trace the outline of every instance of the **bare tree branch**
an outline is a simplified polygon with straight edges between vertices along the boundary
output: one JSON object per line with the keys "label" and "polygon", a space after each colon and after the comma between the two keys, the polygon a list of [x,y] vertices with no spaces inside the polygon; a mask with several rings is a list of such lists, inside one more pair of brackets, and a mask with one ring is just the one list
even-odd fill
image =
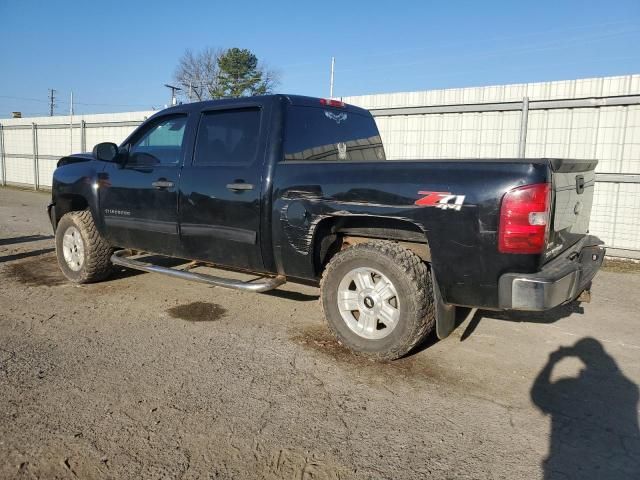
{"label": "bare tree branch", "polygon": [[237,48],[225,49],[214,49],[210,47],[196,53],[190,50],[186,50],[180,59],[174,73],[174,80],[183,90],[179,93],[183,99],[189,101],[199,101],[217,98],[236,97],[267,94],[272,93],[279,83],[279,74],[258,61],[257,57],[251,51]]}
{"label": "bare tree branch", "polygon": [[218,60],[225,50],[219,49],[207,48],[197,54],[190,50],[186,50],[180,59],[174,74],[174,80],[182,89],[181,96],[188,100],[195,101],[208,100],[214,98],[214,93],[218,88],[219,73]]}

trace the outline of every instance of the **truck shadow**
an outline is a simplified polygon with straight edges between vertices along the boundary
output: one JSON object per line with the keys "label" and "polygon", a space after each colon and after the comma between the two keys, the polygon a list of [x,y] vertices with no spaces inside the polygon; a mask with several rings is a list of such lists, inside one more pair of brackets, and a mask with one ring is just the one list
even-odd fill
{"label": "truck shadow", "polygon": [[[42,235],[38,234],[36,235],[29,235],[6,238],[0,238],[0,247],[16,245],[15,246],[20,249],[20,244],[50,240],[54,238],[52,235]],[[47,248],[42,248],[19,252],[0,256],[0,263],[5,263],[32,257],[40,256],[54,251],[54,248],[51,247]]]}
{"label": "truck shadow", "polygon": [[8,238],[4,238],[0,239],[0,246],[12,245],[14,244],[31,242],[38,241],[53,239],[54,237],[50,235],[43,235],[37,234],[39,235],[31,235],[16,237]]}
{"label": "truck shadow", "polygon": [[[638,425],[638,386],[622,373],[612,356],[607,353],[599,341],[588,337],[580,340],[570,347],[561,347],[550,354],[547,362],[534,381],[530,393],[532,402],[545,414],[550,417],[551,427],[550,442],[548,455],[542,464],[545,479],[573,478],[588,479],[623,479],[640,478],[640,429]],[[578,359],[585,365],[577,376],[552,380],[553,370],[562,360],[573,357]]]}
{"label": "truck shadow", "polygon": [[2,256],[0,256],[0,263],[12,262],[18,260],[26,258],[40,256],[52,252],[56,249],[52,248],[42,248],[44,249],[33,250],[25,252],[21,252]]}
{"label": "truck shadow", "polygon": [[298,302],[302,302],[317,301],[321,297],[318,295],[308,294],[292,290],[278,289],[277,289],[261,293],[265,295]]}
{"label": "truck shadow", "polygon": [[[569,317],[573,314],[584,314],[584,309],[579,301],[573,301],[559,306],[547,311],[539,312],[503,311],[478,310],[469,323],[460,337],[460,341],[466,340],[476,329],[482,318],[489,318],[517,322],[521,322],[545,324],[553,323],[563,318]],[[461,325],[458,322],[457,327]],[[461,322],[464,318],[462,320],[456,319]]]}

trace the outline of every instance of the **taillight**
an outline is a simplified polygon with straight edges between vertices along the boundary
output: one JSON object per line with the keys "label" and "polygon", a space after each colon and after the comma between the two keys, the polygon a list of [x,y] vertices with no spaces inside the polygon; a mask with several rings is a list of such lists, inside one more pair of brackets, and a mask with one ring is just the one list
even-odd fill
{"label": "taillight", "polygon": [[321,104],[327,106],[341,108],[345,108],[345,103],[339,100],[327,99],[322,98],[320,101]]}
{"label": "taillight", "polygon": [[545,245],[549,220],[551,197],[551,189],[548,183],[523,186],[511,189],[504,195],[501,206],[498,236],[498,250],[503,253],[514,253],[529,254],[542,253]]}

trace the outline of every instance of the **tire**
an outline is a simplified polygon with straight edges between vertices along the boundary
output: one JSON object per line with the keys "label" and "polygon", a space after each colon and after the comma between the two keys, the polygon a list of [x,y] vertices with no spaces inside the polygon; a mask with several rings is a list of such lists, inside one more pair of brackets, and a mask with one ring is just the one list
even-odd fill
{"label": "tire", "polygon": [[66,213],[58,223],[56,231],[56,254],[59,266],[66,278],[72,282],[80,284],[96,282],[103,280],[109,276],[113,269],[110,258],[114,250],[99,234],[89,210]]}
{"label": "tire", "polygon": [[394,360],[404,356],[423,340],[435,328],[435,311],[431,276],[425,263],[414,253],[390,241],[373,241],[356,245],[336,254],[327,265],[321,280],[321,301],[325,317],[330,328],[341,343],[355,353],[379,360]]}

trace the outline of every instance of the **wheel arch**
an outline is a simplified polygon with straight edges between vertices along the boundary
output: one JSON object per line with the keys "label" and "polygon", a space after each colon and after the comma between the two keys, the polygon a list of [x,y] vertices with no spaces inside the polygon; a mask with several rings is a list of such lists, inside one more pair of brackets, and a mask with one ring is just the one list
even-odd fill
{"label": "wheel arch", "polygon": [[51,220],[55,229],[61,218],[67,213],[75,211],[80,211],[88,209],[90,205],[87,199],[83,195],[75,193],[65,193],[56,195],[54,206],[51,212]]}
{"label": "wheel arch", "polygon": [[368,215],[350,215],[348,216],[331,216],[320,221],[315,228],[311,250],[313,254],[314,272],[317,277],[321,276],[323,271],[327,264],[336,253],[352,245],[373,240],[388,240],[396,242],[415,253],[425,262],[430,262],[431,254],[426,233],[420,226],[407,219],[374,216]]}

